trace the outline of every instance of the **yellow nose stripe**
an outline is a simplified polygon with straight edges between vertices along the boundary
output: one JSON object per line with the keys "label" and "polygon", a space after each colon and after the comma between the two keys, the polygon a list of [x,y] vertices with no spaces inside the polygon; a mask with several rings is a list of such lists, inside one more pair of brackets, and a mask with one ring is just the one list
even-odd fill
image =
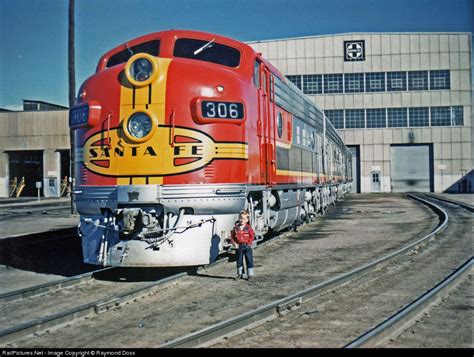
{"label": "yellow nose stripe", "polygon": [[[160,58],[154,58],[157,64],[158,72],[157,78],[149,85],[142,87],[135,87],[129,83],[124,74],[121,77],[120,110],[120,125],[122,125],[123,121],[130,116],[132,112],[138,109],[147,109],[153,111],[156,115],[159,125],[165,125],[165,119],[166,87],[168,69],[172,59]],[[163,184],[163,177],[157,177],[141,178],[126,177],[117,179],[117,184],[121,185],[136,184]],[[132,161],[125,165],[128,166],[133,165]],[[165,138],[159,138],[160,142]],[[132,158],[129,160],[137,160]],[[142,165],[147,163],[139,163]],[[120,173],[120,166],[118,170]],[[159,170],[162,168],[155,168]]]}

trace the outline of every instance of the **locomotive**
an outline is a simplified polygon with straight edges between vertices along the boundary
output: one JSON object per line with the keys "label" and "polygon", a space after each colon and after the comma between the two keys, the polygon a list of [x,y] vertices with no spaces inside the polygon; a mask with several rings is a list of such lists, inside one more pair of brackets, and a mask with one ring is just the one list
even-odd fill
{"label": "locomotive", "polygon": [[350,190],[351,176],[351,154],[321,110],[273,66],[247,44],[218,35],[195,31],[169,30],[150,34],[134,39],[107,52],[100,59],[95,73],[82,84],[69,116],[69,124],[73,133],[74,167],[75,171],[74,200],[80,219],[78,229],[82,242],[84,263],[109,266],[146,267],[203,265],[214,261],[220,253],[230,248],[229,240],[231,231],[240,211],[247,208],[258,241],[271,231],[278,231],[310,221]]}

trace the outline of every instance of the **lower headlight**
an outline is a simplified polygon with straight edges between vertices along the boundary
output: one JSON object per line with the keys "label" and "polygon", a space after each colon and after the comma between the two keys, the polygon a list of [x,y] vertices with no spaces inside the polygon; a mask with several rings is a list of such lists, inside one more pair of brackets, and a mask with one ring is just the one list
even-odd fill
{"label": "lower headlight", "polygon": [[141,142],[147,140],[151,136],[154,129],[156,125],[155,124],[156,121],[152,115],[153,114],[146,111],[137,111],[131,115],[128,119],[125,124],[125,132],[131,140]]}

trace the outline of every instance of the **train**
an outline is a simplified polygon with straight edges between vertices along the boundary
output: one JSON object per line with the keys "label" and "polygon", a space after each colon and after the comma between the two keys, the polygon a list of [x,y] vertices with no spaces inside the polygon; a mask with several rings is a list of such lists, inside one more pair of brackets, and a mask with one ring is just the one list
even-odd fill
{"label": "train", "polygon": [[127,267],[197,266],[212,263],[221,254],[231,249],[230,233],[242,209],[248,210],[257,242],[272,232],[277,232],[311,221],[350,191],[352,178],[351,153],[321,109],[248,44],[220,35],[197,31],[169,30],[144,35],[113,48],[100,58],[95,73],[82,84],[69,114],[72,142],[74,173],[73,200],[80,217],[78,232],[82,240],[83,260],[87,264]]}

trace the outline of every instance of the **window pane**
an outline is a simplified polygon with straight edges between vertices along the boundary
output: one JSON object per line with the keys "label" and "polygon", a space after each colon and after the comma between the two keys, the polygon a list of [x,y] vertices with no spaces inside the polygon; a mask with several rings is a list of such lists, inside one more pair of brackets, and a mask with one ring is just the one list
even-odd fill
{"label": "window pane", "polygon": [[257,88],[261,87],[260,86],[260,63],[257,61],[255,61],[254,64],[254,83]]}
{"label": "window pane", "polygon": [[430,88],[431,90],[435,90],[450,89],[450,72],[447,70],[440,70],[436,71],[430,71]]}
{"label": "window pane", "polygon": [[109,68],[118,64],[127,62],[130,57],[135,54],[140,53],[146,53],[154,56],[158,56],[159,52],[160,40],[154,40],[139,44],[134,46],[129,49],[124,50],[111,56],[107,62],[106,67]]}
{"label": "window pane", "polygon": [[387,113],[387,126],[390,127],[407,127],[407,112],[406,108],[388,108]]}
{"label": "window pane", "polygon": [[236,49],[229,46],[205,40],[182,38],[184,39],[176,39],[173,56],[177,57],[193,59],[208,62],[214,63],[230,67],[237,67],[240,63],[240,52]]}
{"label": "window pane", "polygon": [[452,112],[452,117],[451,115],[452,121],[452,125],[455,126],[462,126],[464,121],[463,120],[463,106],[454,106],[451,108]]}
{"label": "window pane", "polygon": [[385,91],[385,73],[381,72],[377,72],[379,73],[366,73],[365,78],[366,76],[366,83],[365,81],[366,88],[366,92],[381,92]]}
{"label": "window pane", "polygon": [[346,128],[365,128],[365,124],[364,111],[363,109],[352,109],[350,110],[346,110],[345,115],[346,113]]}
{"label": "window pane", "polygon": [[286,78],[292,82],[294,84],[301,90],[302,89],[301,80],[301,75],[287,75]]}
{"label": "window pane", "polygon": [[344,78],[345,86],[345,93],[357,93],[364,92],[364,74],[362,73],[348,73],[350,74],[345,74]]}
{"label": "window pane", "polygon": [[368,109],[366,110],[367,120],[367,128],[385,128],[386,126],[386,110],[384,109]]}
{"label": "window pane", "polygon": [[406,89],[406,72],[387,72],[387,91],[405,91]]}
{"label": "window pane", "polygon": [[322,75],[303,75],[303,92],[306,94],[320,94],[323,92],[322,89]]}
{"label": "window pane", "polygon": [[325,114],[333,125],[335,129],[344,129],[344,114],[343,110],[328,110],[324,111]]}
{"label": "window pane", "polygon": [[421,127],[425,126],[428,127],[429,125],[429,108],[427,107],[417,107],[413,108],[409,108],[409,126],[412,127]]}
{"label": "window pane", "polygon": [[450,107],[431,107],[431,126],[450,126],[451,124],[451,113]]}
{"label": "window pane", "polygon": [[328,75],[324,75],[324,93],[343,93],[343,79],[342,74],[326,74]]}
{"label": "window pane", "polygon": [[411,90],[428,90],[428,72],[426,71],[411,71],[413,72],[408,72],[408,89]]}

